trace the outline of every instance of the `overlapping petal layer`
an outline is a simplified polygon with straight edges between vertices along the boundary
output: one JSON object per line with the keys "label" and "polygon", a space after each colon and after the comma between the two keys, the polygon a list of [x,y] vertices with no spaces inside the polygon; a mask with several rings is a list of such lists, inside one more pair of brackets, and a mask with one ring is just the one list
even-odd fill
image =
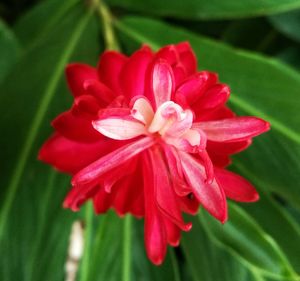
{"label": "overlapping petal layer", "polygon": [[64,207],[77,211],[85,201],[92,200],[96,214],[103,213],[113,207],[120,216],[130,213],[137,217],[145,219],[145,246],[149,259],[156,264],[162,264],[168,245],[175,246],[179,244],[181,231],[189,231],[192,225],[183,221],[182,213],[196,214],[200,205],[207,210],[210,214],[223,223],[227,220],[227,206],[226,197],[236,201],[247,202],[256,201],[259,197],[253,186],[240,176],[224,169],[230,162],[230,156],[247,148],[252,143],[252,138],[268,130],[270,125],[265,121],[256,117],[237,117],[226,105],[230,92],[229,87],[219,82],[217,74],[207,71],[197,72],[196,57],[187,41],[176,45],[166,46],[155,52],[145,45],[129,57],[114,51],[107,51],[100,58],[97,68],[77,63],[69,65],[66,70],[67,81],[74,98],[74,104],[70,110],[59,115],[52,123],[56,132],[41,148],[39,158],[60,170],[73,174],[72,187],[64,202]]}

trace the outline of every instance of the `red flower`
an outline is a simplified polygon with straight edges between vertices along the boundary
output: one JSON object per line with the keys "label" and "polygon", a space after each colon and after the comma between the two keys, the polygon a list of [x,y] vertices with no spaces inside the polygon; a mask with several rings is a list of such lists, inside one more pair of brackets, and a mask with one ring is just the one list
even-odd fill
{"label": "red flower", "polygon": [[249,202],[256,201],[259,197],[253,186],[241,177],[224,169],[230,162],[230,155],[246,149],[250,144],[252,138],[268,130],[270,125],[263,120],[255,117],[237,117],[226,105],[230,92],[228,86],[219,82],[217,74],[206,71],[197,72],[195,55],[187,42],[164,47],[154,54],[146,45],[129,57],[114,51],[107,51],[101,57],[97,68],[82,64],[72,64],[67,67],[66,74],[69,87],[74,96],[74,104],[70,110],[59,115],[52,124],[56,132],[42,147],[39,158],[61,171],[73,174],[72,183],[73,187],[65,199],[64,206],[76,212],[85,201],[92,199],[96,213],[104,213],[112,206],[120,216],[129,212],[137,217],[145,217],[145,243],[148,256],[153,263],[160,264],[163,260],[166,253],[167,243],[176,247],[179,243],[181,230],[189,231],[192,224],[183,222],[182,213],[196,214],[200,204],[212,215],[223,223],[227,220],[227,212],[226,197],[238,201]]}

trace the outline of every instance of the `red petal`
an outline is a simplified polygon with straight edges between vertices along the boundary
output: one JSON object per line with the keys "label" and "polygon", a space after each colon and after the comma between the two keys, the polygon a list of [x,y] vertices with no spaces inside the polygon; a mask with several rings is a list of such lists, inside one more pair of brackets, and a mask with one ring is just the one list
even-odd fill
{"label": "red petal", "polygon": [[74,102],[74,103],[71,109],[72,113],[73,114],[78,117],[80,117],[91,120],[92,119],[97,115],[99,108],[99,104],[98,102],[93,96],[89,95],[82,95],[74,99],[76,100]]}
{"label": "red petal", "polygon": [[202,114],[206,111],[210,112],[219,108],[226,103],[230,95],[230,90],[228,86],[224,84],[216,84],[207,90],[203,95],[201,99],[192,106],[192,108],[194,111],[196,115],[201,114]]}
{"label": "red petal", "polygon": [[223,189],[227,197],[228,197],[233,200],[243,202],[253,202],[258,200],[259,196],[255,189],[247,180],[240,176],[236,174],[226,170],[222,169],[215,169],[215,175],[217,180],[219,184]]}
{"label": "red petal", "polygon": [[188,154],[184,152],[180,152],[180,156],[183,169],[187,181],[190,185],[193,190],[194,195],[207,211],[223,223],[227,220],[227,205],[225,196],[223,190],[219,186],[215,180],[212,184],[205,183],[204,169],[193,157]]}
{"label": "red petal", "polygon": [[154,144],[154,139],[147,137],[145,137],[129,144],[123,146],[117,149],[112,152],[107,154],[90,165],[83,169],[74,176],[72,180],[72,185],[74,186],[78,185],[79,186],[87,186],[95,184],[99,179],[102,175],[114,168],[115,168],[129,160],[144,150],[148,148]]}
{"label": "red petal", "polygon": [[77,172],[84,167],[88,165],[100,157],[105,153],[107,153],[112,150],[115,146],[112,141],[109,141],[106,139],[93,143],[88,144],[84,143],[79,143],[68,139],[58,134],[55,134],[47,140],[42,147],[39,153],[39,159],[54,166],[57,169],[61,171],[66,172],[73,174]]}
{"label": "red petal", "polygon": [[120,80],[120,74],[123,67],[128,59],[126,56],[115,51],[107,51],[102,54],[102,55],[99,62],[98,69],[99,78],[101,82],[102,82],[110,88],[117,95],[122,95],[122,90],[119,82]]}
{"label": "red petal", "polygon": [[179,204],[177,200],[177,196],[173,189],[172,183],[170,182],[168,173],[166,165],[162,158],[161,151],[157,148],[151,151],[152,153],[150,154],[151,158],[152,167],[154,167],[154,185],[156,200],[159,207],[163,214],[184,231],[189,231],[191,228],[191,223],[185,224],[181,215]]}
{"label": "red petal", "polygon": [[150,160],[145,153],[143,161],[144,186],[145,202],[145,245],[147,254],[149,258],[154,264],[158,265],[162,263],[166,254],[167,246],[167,240],[166,231],[163,219],[161,214],[156,205],[155,200],[153,176],[153,172]]}
{"label": "red petal", "polygon": [[126,63],[122,69],[120,76],[120,81],[123,92],[125,96],[129,99],[135,96],[139,95],[143,95],[145,91],[145,82],[146,72],[149,65],[151,61],[153,56],[150,48],[145,46],[133,54]]}
{"label": "red petal", "polygon": [[98,102],[101,107],[104,107],[111,103],[116,97],[116,94],[109,88],[106,85],[99,81],[93,80],[87,80],[84,84],[84,88],[85,88],[87,93],[96,98]]}
{"label": "red petal", "polygon": [[193,127],[202,129],[206,134],[208,139],[213,141],[220,142],[224,142],[239,141],[246,140],[269,130],[270,126],[269,123],[259,118],[253,117],[238,117],[234,118],[226,119],[215,121],[210,121],[198,123],[194,123]]}
{"label": "red petal", "polygon": [[208,87],[216,82],[217,77],[212,73],[205,71],[201,71],[203,72],[199,72],[186,80],[176,91],[176,92],[175,96],[180,95],[184,96],[185,97],[188,104],[191,105],[197,101],[204,93],[207,88]]}
{"label": "red petal", "polygon": [[92,121],[87,119],[76,116],[70,111],[66,111],[58,116],[52,121],[52,125],[59,133],[65,137],[75,141],[82,142],[94,142],[103,139],[103,136],[92,127]]}
{"label": "red petal", "polygon": [[196,72],[197,68],[197,59],[189,43],[190,42],[181,42],[175,46],[177,51],[179,54],[180,63],[185,67],[188,76]]}
{"label": "red petal", "polygon": [[108,209],[112,206],[112,202],[116,193],[108,193],[104,190],[106,189],[100,187],[98,192],[97,192],[93,198],[94,209],[96,213],[97,214],[101,214],[107,212]]}
{"label": "red petal", "polygon": [[86,64],[74,63],[75,64],[70,64],[67,66],[65,71],[68,85],[72,93],[75,97],[81,95],[85,92],[84,86],[84,82],[88,80],[98,80],[98,77],[96,69]]}
{"label": "red petal", "polygon": [[251,145],[252,141],[253,140],[249,139],[247,140],[235,142],[227,142],[229,143],[218,142],[208,141],[207,144],[207,150],[209,153],[212,152],[219,154],[224,154],[228,155],[238,153],[244,150]]}
{"label": "red petal", "polygon": [[166,228],[167,240],[170,245],[174,247],[178,246],[180,242],[181,235],[181,231],[179,227],[172,222],[167,219],[164,218],[164,223]]}

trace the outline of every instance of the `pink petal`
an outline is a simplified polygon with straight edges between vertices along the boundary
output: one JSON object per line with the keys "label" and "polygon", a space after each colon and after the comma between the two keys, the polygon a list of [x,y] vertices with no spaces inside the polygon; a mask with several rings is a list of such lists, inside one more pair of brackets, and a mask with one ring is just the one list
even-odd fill
{"label": "pink petal", "polygon": [[128,58],[122,54],[115,51],[107,51],[102,54],[99,61],[98,68],[99,80],[111,89],[112,89],[116,96],[118,95],[122,95],[123,94],[121,86],[119,80],[120,82],[120,74],[122,69],[126,62],[127,62]]}
{"label": "pink petal", "polygon": [[153,55],[149,47],[144,46],[144,47],[134,53],[125,64],[121,71],[120,78],[121,87],[124,92],[124,95],[129,99],[135,96],[139,95],[143,95],[145,91],[145,82],[146,72],[149,65],[152,60]]}
{"label": "pink petal", "polygon": [[84,86],[84,82],[88,80],[98,80],[98,77],[96,69],[88,65],[84,64],[76,63],[72,63],[74,64],[70,64],[66,67],[65,72],[67,80],[68,85],[72,93],[75,97],[78,96],[82,95],[85,91]]}
{"label": "pink petal", "polygon": [[234,118],[226,119],[215,121],[210,121],[199,123],[194,123],[193,127],[202,129],[206,134],[208,139],[214,141],[219,142],[223,142],[240,141],[249,139],[269,130],[270,126],[269,123],[259,118],[253,117],[238,117]]}
{"label": "pink petal", "polygon": [[140,97],[135,100],[133,99],[132,98],[131,103],[133,103],[131,113],[134,118],[142,122],[146,125],[146,124],[150,124],[154,116],[154,113],[152,107],[150,103],[146,97]]}
{"label": "pink petal", "polygon": [[72,180],[72,185],[74,186],[78,185],[79,186],[87,186],[93,184],[104,174],[112,169],[117,167],[122,164],[131,159],[135,156],[140,153],[154,144],[154,139],[146,137],[123,146],[104,156],[83,169],[74,176]]}
{"label": "pink petal", "polygon": [[116,117],[112,117],[98,120],[92,123],[94,128],[99,132],[105,136],[112,139],[119,140],[128,140],[147,133],[144,124],[130,116],[120,118]]}
{"label": "pink petal", "polygon": [[223,191],[215,180],[210,184],[206,183],[204,173],[205,175],[204,169],[193,157],[188,154],[184,152],[180,152],[180,156],[183,169],[187,181],[190,185],[192,189],[194,194],[198,200],[208,212],[223,223],[227,220],[227,205],[225,196]]}
{"label": "pink petal", "polygon": [[145,154],[143,158],[144,189],[145,199],[145,244],[146,250],[148,257],[154,264],[158,265],[162,263],[166,254],[167,246],[167,236],[165,227],[162,215],[158,209],[156,204],[153,177],[154,177],[151,163],[149,157]]}
{"label": "pink petal", "polygon": [[165,102],[170,100],[173,92],[174,82],[173,73],[171,68],[169,64],[162,60],[158,60],[154,65],[153,67],[152,74],[152,86],[154,101],[157,109],[161,104]]}
{"label": "pink petal", "polygon": [[39,152],[39,159],[54,166],[57,169],[63,172],[67,172],[73,174],[77,172],[84,167],[95,161],[105,153],[107,153],[114,149],[115,145],[114,142],[103,139],[94,143],[79,143],[68,139],[58,134],[55,134],[47,140],[42,147]]}
{"label": "pink petal", "polygon": [[75,141],[82,142],[94,142],[103,139],[103,136],[92,127],[92,121],[85,118],[80,117],[73,115],[72,111],[68,111],[61,114],[52,121],[52,125],[59,133],[65,137]]}
{"label": "pink petal", "polygon": [[167,217],[180,228],[185,231],[189,231],[191,228],[191,223],[185,224],[182,217],[177,199],[177,195],[175,193],[173,189],[172,182],[170,182],[168,171],[165,163],[162,158],[161,151],[157,148],[152,150],[150,155],[151,159],[152,167],[154,167],[154,186],[157,203],[160,209],[166,217]]}
{"label": "pink petal", "polygon": [[258,200],[259,196],[255,189],[247,180],[240,176],[236,174],[226,170],[222,169],[215,169],[215,173],[216,179],[221,187],[222,187],[227,197],[228,197],[233,200],[243,202],[254,202]]}

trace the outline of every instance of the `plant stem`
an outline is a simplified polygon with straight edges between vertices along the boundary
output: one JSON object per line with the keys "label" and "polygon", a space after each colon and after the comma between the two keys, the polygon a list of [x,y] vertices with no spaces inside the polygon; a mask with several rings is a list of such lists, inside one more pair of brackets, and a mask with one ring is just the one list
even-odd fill
{"label": "plant stem", "polygon": [[131,233],[131,219],[132,219],[130,215],[128,215],[124,218],[123,237],[123,255],[122,274],[122,280],[125,281],[129,281],[132,279],[130,278],[131,272]]}
{"label": "plant stem", "polygon": [[86,205],[85,214],[85,225],[84,246],[84,253],[82,261],[80,276],[80,280],[83,281],[88,281],[89,270],[91,253],[91,247],[93,224],[93,208],[92,203],[88,202]]}
{"label": "plant stem", "polygon": [[100,0],[94,0],[94,4],[97,10],[102,21],[104,37],[105,44],[107,50],[112,50],[119,51],[120,49],[114,30],[112,22],[113,21],[113,17],[110,11],[106,5]]}

